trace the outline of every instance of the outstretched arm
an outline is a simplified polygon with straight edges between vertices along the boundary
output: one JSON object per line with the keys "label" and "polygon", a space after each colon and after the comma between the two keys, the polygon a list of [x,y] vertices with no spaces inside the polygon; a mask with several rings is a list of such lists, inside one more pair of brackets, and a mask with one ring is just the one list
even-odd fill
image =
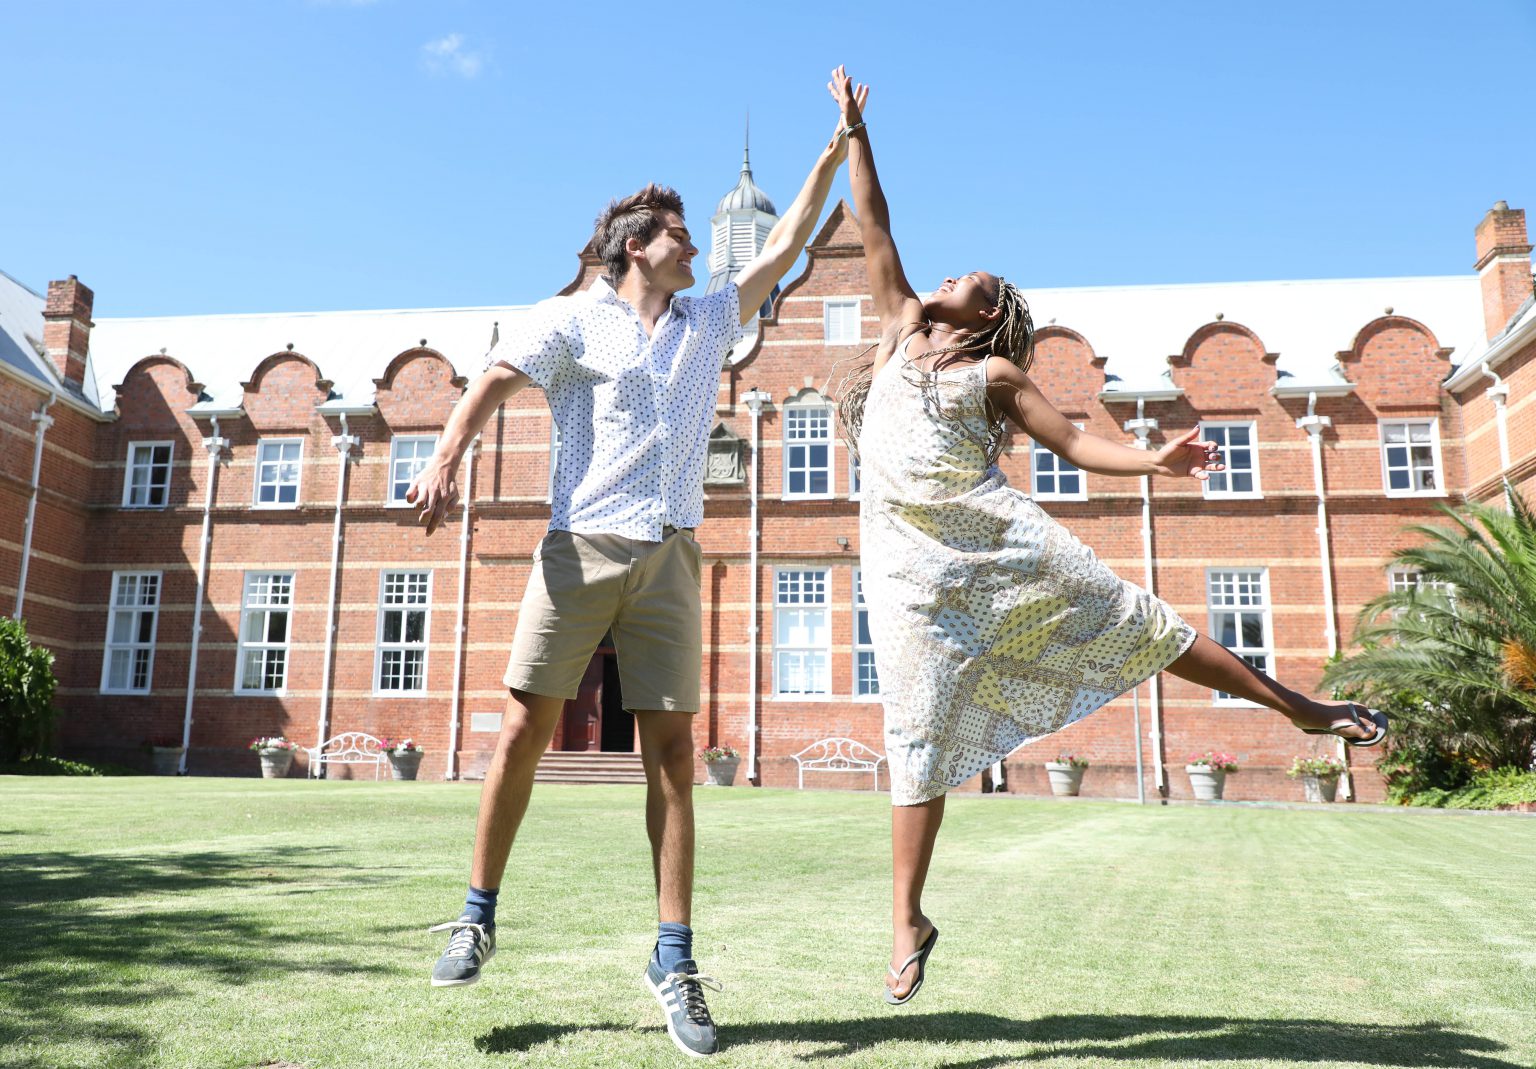
{"label": "outstretched arm", "polygon": [[[849,144],[849,172],[855,210],[859,219],[871,288],[884,335],[894,344],[894,334],[901,325],[921,318],[917,295],[906,278],[892,234],[888,204],[880,184],[862,112],[868,93],[868,86],[854,86],[843,66],[833,70],[828,88],[838,105]],[[882,344],[882,355],[889,346]]]}
{"label": "outstretched arm", "polygon": [[1199,427],[1175,436],[1156,452],[1130,447],[1080,430],[1063,416],[1016,365],[1000,357],[987,358],[988,397],[1029,436],[1079,468],[1097,474],[1120,476],[1159,475],[1207,479],[1210,473],[1224,471],[1220,450],[1214,442],[1197,440]]}
{"label": "outstretched arm", "polygon": [[771,230],[760,253],[744,268],[736,280],[742,326],[750,322],[777,284],[790,269],[808,240],[824,206],[837,170],[847,155],[847,144],[843,137],[834,135],[820,154],[797,197]]}

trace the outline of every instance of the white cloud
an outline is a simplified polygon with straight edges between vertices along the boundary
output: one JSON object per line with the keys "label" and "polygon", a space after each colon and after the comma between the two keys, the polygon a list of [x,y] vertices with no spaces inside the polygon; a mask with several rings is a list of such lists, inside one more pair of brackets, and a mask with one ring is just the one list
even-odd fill
{"label": "white cloud", "polygon": [[425,70],[436,75],[453,75],[468,79],[475,79],[485,68],[485,57],[482,52],[467,49],[462,34],[451,33],[422,45],[422,63]]}

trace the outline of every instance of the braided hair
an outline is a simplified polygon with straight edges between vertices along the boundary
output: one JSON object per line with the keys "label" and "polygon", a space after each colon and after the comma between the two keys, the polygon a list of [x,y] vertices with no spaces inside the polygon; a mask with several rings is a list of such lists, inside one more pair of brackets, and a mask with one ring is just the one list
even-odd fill
{"label": "braided hair", "polygon": [[[929,404],[939,411],[935,373],[974,354],[973,359],[984,359],[990,355],[1004,358],[1024,372],[1028,371],[1034,356],[1034,327],[1027,301],[1017,287],[999,276],[996,304],[1001,314],[983,330],[961,336],[955,343],[930,351],[932,372],[917,372],[914,384],[922,390]],[[838,389],[838,412],[846,440],[856,457],[868,394],[873,381],[873,360],[864,360],[854,365],[844,376]],[[1005,427],[1004,419],[1000,414],[989,426],[985,443],[981,441],[989,465],[995,463],[1002,451]],[[856,360],[869,353],[867,348]]]}

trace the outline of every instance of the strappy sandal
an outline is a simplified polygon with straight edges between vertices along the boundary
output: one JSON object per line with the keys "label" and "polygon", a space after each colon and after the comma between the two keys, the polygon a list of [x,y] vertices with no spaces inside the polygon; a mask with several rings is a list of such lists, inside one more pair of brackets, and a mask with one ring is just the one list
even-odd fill
{"label": "strappy sandal", "polygon": [[1350,720],[1336,720],[1327,728],[1302,728],[1303,733],[1317,735],[1335,735],[1343,739],[1348,745],[1361,748],[1375,746],[1384,740],[1388,732],[1388,717],[1386,713],[1368,708],[1364,708],[1365,716],[1375,729],[1374,734],[1367,738],[1353,738],[1341,735],[1333,729],[1339,725],[1351,723],[1355,726],[1364,729],[1366,725],[1359,712],[1362,707],[1352,702],[1347,706]]}
{"label": "strappy sandal", "polygon": [[924,982],[926,962],[938,937],[938,931],[935,926],[917,950],[907,957],[899,969],[887,967],[893,979],[898,981],[907,968],[917,962],[917,974],[911,987],[905,995],[897,996],[891,988],[887,987],[884,992],[885,1001],[892,1005],[901,1005],[911,1000],[918,992]]}

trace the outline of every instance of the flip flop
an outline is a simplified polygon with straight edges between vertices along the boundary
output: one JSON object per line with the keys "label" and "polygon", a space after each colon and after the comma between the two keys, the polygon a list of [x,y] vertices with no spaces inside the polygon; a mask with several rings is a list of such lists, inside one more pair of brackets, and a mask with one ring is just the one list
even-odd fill
{"label": "flip flop", "polygon": [[909,1001],[918,993],[924,982],[926,962],[936,942],[939,933],[935,926],[917,950],[907,957],[898,970],[888,967],[888,971],[894,979],[898,980],[908,967],[917,961],[917,974],[911,987],[905,995],[897,996],[889,986],[884,989],[884,998],[887,1003],[893,1005],[902,1005]]}
{"label": "flip flop", "polygon": [[[1376,710],[1365,708],[1365,716],[1376,730],[1369,738],[1359,739],[1341,736],[1348,745],[1361,748],[1375,746],[1384,740],[1388,732],[1388,717],[1386,713]],[[1365,729],[1366,725],[1358,710],[1363,708],[1356,703],[1350,703],[1347,708],[1351,719],[1355,726]],[[1302,728],[1303,733],[1317,735],[1339,735],[1331,726],[1327,729]],[[1347,721],[1334,721],[1334,726]]]}

